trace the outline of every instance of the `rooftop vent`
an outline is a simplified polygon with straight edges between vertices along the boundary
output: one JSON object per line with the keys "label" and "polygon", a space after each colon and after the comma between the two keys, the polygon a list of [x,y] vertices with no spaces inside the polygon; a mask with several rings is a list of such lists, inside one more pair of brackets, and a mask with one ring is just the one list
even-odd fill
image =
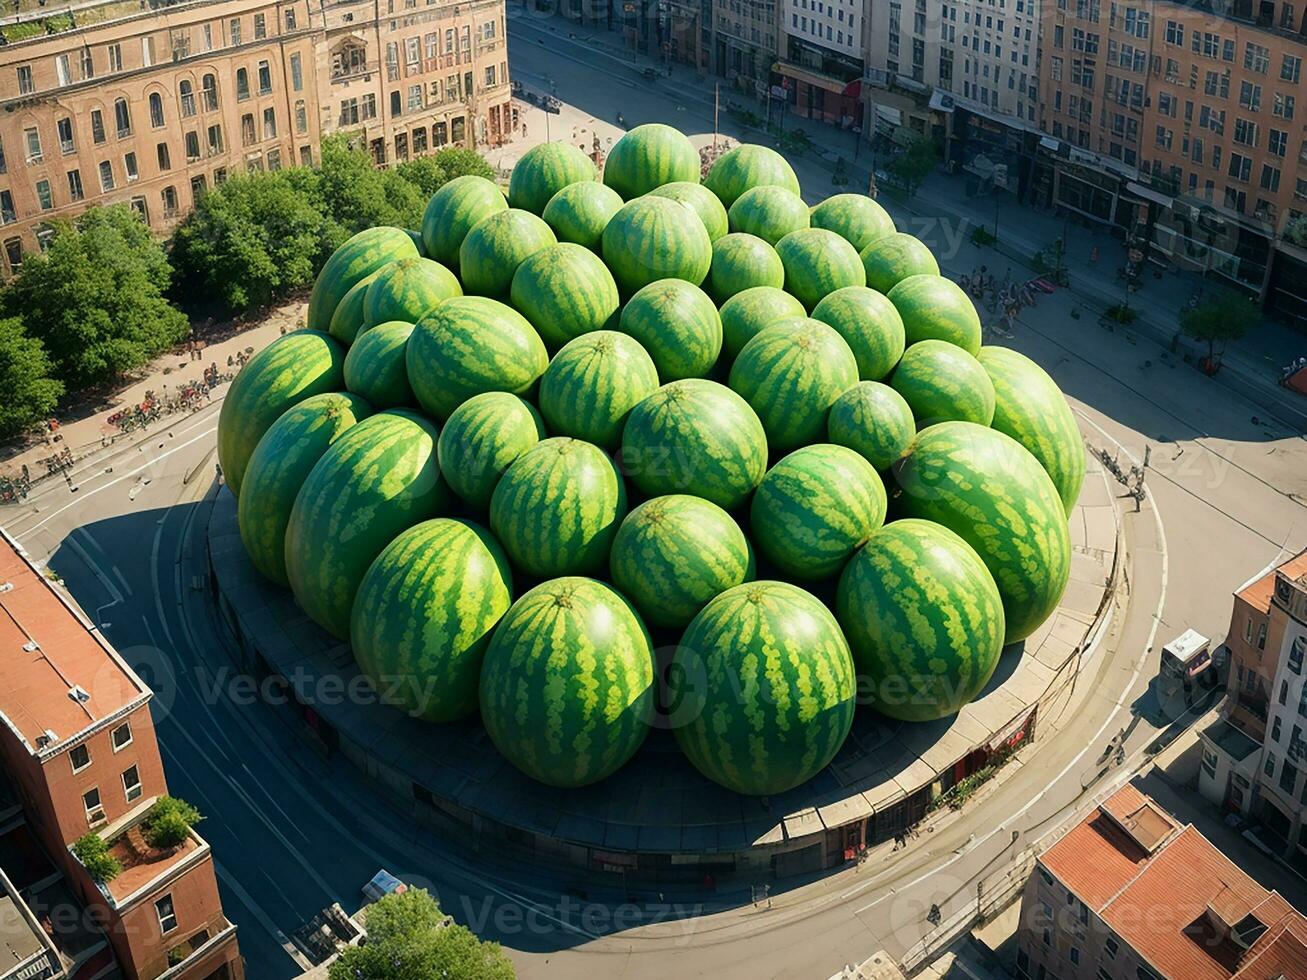
{"label": "rooftop vent", "polygon": [[40,645],[34,640],[30,640],[24,644],[22,648],[24,652],[32,653],[40,649]]}
{"label": "rooftop vent", "polygon": [[1249,913],[1231,928],[1231,938],[1244,949],[1250,949],[1267,930],[1267,925],[1260,921],[1253,913]]}
{"label": "rooftop vent", "polygon": [[52,729],[45,729],[41,735],[37,737],[36,742],[38,748],[43,749],[58,741],[58,736]]}
{"label": "rooftop vent", "polygon": [[13,583],[7,581],[0,584],[0,593],[4,593],[10,591],[14,588]]}
{"label": "rooftop vent", "polygon": [[81,704],[86,704],[90,699],[89,693],[79,685],[75,685],[68,690],[69,697]]}

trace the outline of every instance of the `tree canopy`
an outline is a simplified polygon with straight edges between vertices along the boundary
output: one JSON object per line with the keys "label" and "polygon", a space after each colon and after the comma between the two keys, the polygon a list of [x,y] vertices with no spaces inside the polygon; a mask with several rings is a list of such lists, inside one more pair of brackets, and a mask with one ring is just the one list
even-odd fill
{"label": "tree canopy", "polygon": [[932,173],[938,162],[938,147],[933,139],[926,137],[919,137],[907,145],[887,166],[887,170],[901,182],[908,196],[914,194],[924,180]]}
{"label": "tree canopy", "polygon": [[1183,309],[1180,313],[1179,320],[1182,331],[1189,337],[1208,344],[1208,358],[1216,357],[1216,346],[1241,338],[1258,318],[1258,311],[1255,303],[1245,295],[1230,289],[1223,289],[1217,292],[1200,298],[1196,303]]}
{"label": "tree canopy", "polygon": [[41,342],[29,336],[18,317],[0,319],[0,389],[4,394],[0,399],[0,439],[10,439],[50,415],[64,390],[63,384],[52,376],[52,364]]}
{"label": "tree canopy", "polygon": [[427,198],[419,187],[405,179],[398,169],[378,169],[363,147],[351,147],[346,137],[336,135],[323,140],[319,167],[321,195],[325,210],[349,235],[373,226],[386,225],[404,228],[420,228]]}

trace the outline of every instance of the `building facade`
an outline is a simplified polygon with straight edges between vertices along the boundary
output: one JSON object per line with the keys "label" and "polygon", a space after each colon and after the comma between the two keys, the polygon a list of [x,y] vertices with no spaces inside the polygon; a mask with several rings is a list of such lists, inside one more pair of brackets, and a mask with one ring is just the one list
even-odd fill
{"label": "building facade", "polygon": [[230,0],[154,5],[148,9],[131,0],[82,4],[70,10],[19,0],[19,12],[0,21],[0,209],[3,272],[13,272],[25,252],[43,246],[51,219],[74,215],[93,203],[128,203],[160,234],[177,222],[203,192],[235,173],[313,163],[322,136],[339,131],[358,134],[382,164],[450,145],[483,144],[501,139],[512,126],[502,0],[421,4],[416,0],[345,0],[313,5],[304,0]]}
{"label": "building facade", "polygon": [[712,0],[712,63],[715,73],[727,79],[739,90],[757,98],[767,98],[771,67],[779,51],[779,8],[777,0]]}

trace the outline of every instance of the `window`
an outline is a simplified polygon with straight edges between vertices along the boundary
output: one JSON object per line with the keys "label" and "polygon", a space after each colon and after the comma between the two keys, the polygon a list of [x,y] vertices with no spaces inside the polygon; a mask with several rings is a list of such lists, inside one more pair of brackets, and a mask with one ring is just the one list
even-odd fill
{"label": "window", "polygon": [[188,80],[184,79],[179,82],[179,92],[181,111],[182,117],[190,117],[195,115],[196,111],[196,106],[192,82]]}
{"label": "window", "polygon": [[221,125],[215,124],[208,127],[207,132],[207,150],[209,157],[220,154],[224,151],[224,146]]}
{"label": "window", "polygon": [[157,156],[158,168],[161,172],[165,172],[171,169],[169,145],[165,142],[161,142],[157,144]]}
{"label": "window", "polygon": [[311,146],[306,144],[300,147],[300,165],[307,167],[312,166],[312,153]]}
{"label": "window", "polygon": [[1080,950],[1075,947],[1071,947],[1069,953],[1070,963],[1077,965],[1080,963]]}
{"label": "window", "polygon": [[252,145],[257,141],[253,114],[247,114],[241,116],[241,135],[242,145],[247,147]]}
{"label": "window", "polygon": [[266,37],[266,18],[264,13],[256,13],[254,16],[254,35],[255,39],[262,39]]}
{"label": "window", "polygon": [[416,85],[410,85],[408,89],[407,106],[407,111],[410,112],[420,111],[423,106],[423,87],[420,83]]}
{"label": "window", "polygon": [[186,133],[184,139],[186,158],[188,162],[192,162],[197,161],[200,157],[200,149],[198,132],[193,130]]}
{"label": "window", "polygon": [[227,179],[227,170],[223,166],[215,169],[213,177],[215,187],[223,185]]}
{"label": "window", "polygon": [[98,144],[104,143],[106,139],[102,113],[100,109],[93,109],[90,114],[93,143]]}
{"label": "window", "polygon": [[1202,766],[1209,778],[1215,778],[1218,766],[1218,758],[1214,753],[1204,750],[1202,754]]}
{"label": "window", "polygon": [[1261,86],[1245,81],[1241,82],[1239,104],[1243,107],[1257,112],[1260,108],[1261,96]]}
{"label": "window", "polygon": [[1269,68],[1269,49],[1261,45],[1251,42],[1247,42],[1245,48],[1244,67],[1260,74],[1266,74]]}
{"label": "window", "polygon": [[133,765],[121,774],[126,802],[130,803],[142,796],[142,787],[137,766]]}
{"label": "window", "polygon": [[101,161],[98,168],[99,174],[99,178],[102,191],[106,192],[114,189],[114,179],[111,161]]}
{"label": "window", "polygon": [[241,21],[237,18],[232,18],[229,22],[229,32],[230,42],[232,46],[237,46],[241,44]]}
{"label": "window", "polygon": [[205,111],[213,111],[218,109],[219,103],[216,79],[215,74],[209,73],[204,76],[202,80],[202,90],[203,106]]}
{"label": "window", "polygon": [[1242,145],[1255,147],[1258,141],[1257,136],[1257,124],[1251,120],[1237,117],[1234,128],[1234,141]]}
{"label": "window", "polygon": [[[177,928],[178,923],[174,908],[171,894],[167,894],[154,903],[162,934],[166,934]],[[233,24],[238,24],[238,21],[233,21]]]}
{"label": "window", "polygon": [[242,67],[237,70],[236,77],[236,97],[238,101],[243,101],[248,99],[250,95],[248,72],[246,68]]}
{"label": "window", "polygon": [[304,100],[297,100],[294,108],[296,132],[303,135],[307,130],[307,120],[306,105]]}
{"label": "window", "polygon": [[7,224],[16,221],[16,214],[11,191],[7,190],[0,190],[0,224]]}
{"label": "window", "polygon": [[177,198],[175,188],[170,186],[164,188],[161,194],[165,215],[170,217],[176,214],[177,210]]}
{"label": "window", "polygon": [[55,58],[57,82],[58,86],[66,86],[72,81],[70,66],[70,60],[68,54],[60,54]]}
{"label": "window", "polygon": [[392,91],[390,94],[390,112],[392,116],[399,116],[402,112],[402,101],[400,91]]}
{"label": "window", "polygon": [[117,137],[121,139],[131,135],[131,127],[130,114],[127,102],[125,98],[120,98],[115,100],[114,107],[115,118],[117,133]]}
{"label": "window", "polygon": [[197,203],[200,201],[207,189],[207,184],[205,174],[200,174],[191,178],[192,199]]}
{"label": "window", "polygon": [[1262,169],[1259,184],[1262,189],[1274,192],[1278,191],[1281,175],[1280,169],[1266,162]]}
{"label": "window", "polygon": [[1288,663],[1289,669],[1294,673],[1301,676],[1304,657],[1304,653],[1307,648],[1307,636],[1297,636],[1291,645],[1288,657]]}
{"label": "window", "polygon": [[142,66],[147,67],[153,66],[154,61],[154,41],[153,36],[144,36],[141,41],[142,53]]}
{"label": "window", "polygon": [[160,94],[156,92],[150,94],[148,98],[149,113],[151,126],[154,128],[161,128],[165,123],[162,101]]}
{"label": "window", "polygon": [[17,67],[16,71],[17,75],[18,89],[20,94],[32,94],[35,90],[32,73],[30,65],[23,65]]}
{"label": "window", "polygon": [[84,743],[73,748],[70,752],[70,762],[74,773],[79,772],[91,764],[91,757],[89,751],[89,747]]}
{"label": "window", "polygon": [[39,131],[36,127],[29,127],[24,130],[24,134],[26,149],[26,159],[29,164],[42,161],[43,155]]}
{"label": "window", "polygon": [[277,132],[275,108],[269,107],[264,109],[263,114],[263,139],[272,139],[276,137]]}
{"label": "window", "polygon": [[1184,26],[1179,22],[1168,20],[1166,27],[1166,43],[1170,45],[1183,46],[1184,42]]}
{"label": "window", "polygon": [[1237,180],[1246,181],[1250,180],[1252,159],[1239,153],[1231,153],[1229,165],[1227,173],[1231,177]]}
{"label": "window", "polygon": [[135,181],[139,176],[135,152],[127,152],[124,157],[124,170],[127,182]]}
{"label": "window", "polygon": [[1274,754],[1267,752],[1263,767],[1265,776],[1270,777],[1274,777],[1275,772],[1276,762]]}
{"label": "window", "polygon": [[259,94],[264,95],[272,93],[272,86],[270,68],[270,63],[266,60],[258,62],[257,70],[259,89]]}
{"label": "window", "polygon": [[1272,741],[1279,743],[1282,733],[1281,718],[1277,715],[1273,720],[1271,736]]}
{"label": "window", "polygon": [[106,50],[109,70],[111,72],[119,72],[123,70],[121,44],[114,43],[107,46]]}
{"label": "window", "polygon": [[1281,706],[1286,705],[1287,700],[1288,688],[1287,681],[1282,681],[1281,687],[1279,693],[1278,702]]}
{"label": "window", "polygon": [[1280,776],[1279,783],[1280,788],[1288,794],[1292,794],[1297,780],[1297,771],[1295,767],[1291,765],[1290,761],[1286,758],[1283,763]]}
{"label": "window", "polygon": [[1288,54],[1283,56],[1280,74],[1281,79],[1295,84],[1300,81],[1301,73],[1301,65],[1302,61],[1301,57]]}
{"label": "window", "polygon": [[[1271,128],[1268,134],[1268,151],[1273,155],[1282,157],[1286,156],[1288,132]],[[1301,671],[1295,671],[1296,674]]]}
{"label": "window", "polygon": [[[17,238],[9,238],[4,243],[4,249],[5,255],[10,267],[11,271],[16,271],[21,267],[22,261],[22,246],[21,239]],[[0,199],[9,192],[5,191],[0,193]]]}
{"label": "window", "polygon": [[303,85],[301,56],[299,53],[295,53],[290,56],[290,69],[292,89],[295,91],[302,91]]}
{"label": "window", "polygon": [[69,186],[70,199],[75,202],[84,199],[84,190],[79,169],[74,169],[67,172],[67,178]]}
{"label": "window", "polygon": [[71,117],[58,120],[56,126],[61,152],[66,155],[75,152],[75,143]]}
{"label": "window", "polygon": [[106,819],[98,788],[94,787],[83,794],[83,801],[88,824],[93,825]]}
{"label": "window", "polygon": [[1259,650],[1264,650],[1265,646],[1267,631],[1267,623],[1263,623],[1259,625],[1257,637],[1257,646]]}
{"label": "window", "polygon": [[271,148],[267,153],[266,157],[267,163],[267,167],[269,171],[278,171],[281,167],[281,157],[280,150],[276,148]]}
{"label": "window", "polygon": [[1294,115],[1294,97],[1290,95],[1285,95],[1277,92],[1274,96],[1273,101],[1273,115],[1280,118],[1288,119],[1292,119]]}
{"label": "window", "polygon": [[83,79],[89,79],[93,78],[95,74],[93,59],[89,46],[82,49],[80,61],[81,67],[81,72]]}
{"label": "window", "polygon": [[296,17],[294,8],[288,8],[285,13],[285,25],[287,31],[292,31],[296,29]]}

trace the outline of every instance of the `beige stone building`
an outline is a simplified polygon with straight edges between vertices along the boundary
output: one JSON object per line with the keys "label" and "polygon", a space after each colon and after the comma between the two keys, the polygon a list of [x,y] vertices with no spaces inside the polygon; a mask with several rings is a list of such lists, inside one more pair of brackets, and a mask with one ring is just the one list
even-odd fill
{"label": "beige stone building", "polygon": [[314,161],[322,135],[340,131],[359,134],[379,164],[401,160],[449,145],[483,145],[499,141],[512,125],[503,0],[454,3],[420,0],[244,0],[145,5],[137,0],[96,0],[68,5],[17,0],[18,12],[0,18],[0,271],[9,274],[48,234],[47,223],[96,203],[129,203],[160,233],[174,225],[204,191],[242,170],[269,170]]}

